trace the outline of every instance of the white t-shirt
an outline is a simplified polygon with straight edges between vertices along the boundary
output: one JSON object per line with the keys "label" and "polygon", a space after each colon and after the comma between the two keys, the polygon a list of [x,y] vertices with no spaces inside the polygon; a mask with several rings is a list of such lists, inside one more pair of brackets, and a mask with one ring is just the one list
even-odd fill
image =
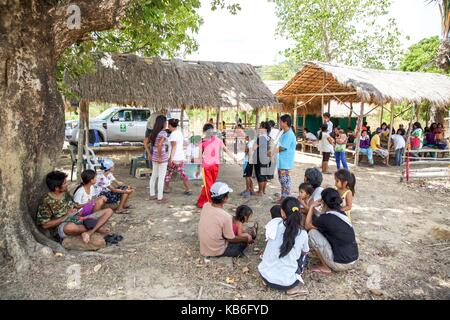
{"label": "white t-shirt", "polygon": [[112,173],[110,171],[106,176],[103,172],[99,172],[101,173],[98,173],[96,179],[96,183],[94,187],[95,189],[95,194],[98,194],[103,191],[107,191],[109,190],[108,188],[112,183],[112,182],[116,180]]}
{"label": "white t-shirt", "polygon": [[289,286],[296,282],[298,279],[296,272],[298,268],[298,260],[303,252],[309,252],[308,235],[305,230],[301,230],[295,238],[294,246],[286,256],[279,258],[280,252],[280,248],[283,242],[283,236],[286,229],[282,221],[278,220],[278,224],[275,239],[269,239],[266,246],[262,260],[258,267],[258,269],[263,278],[271,283],[283,286]]}
{"label": "white t-shirt", "polygon": [[395,134],[391,136],[391,138],[394,142],[394,144],[395,150],[403,148],[405,148],[406,145],[405,140],[402,135]]}
{"label": "white t-shirt", "polygon": [[[313,201],[317,201],[321,200],[321,194],[324,189],[325,188],[319,187],[317,187],[312,194],[308,202],[308,206],[312,206],[311,205]],[[314,211],[314,212],[316,215],[320,215],[321,213],[320,208],[316,207]]]}
{"label": "white t-shirt", "polygon": [[313,133],[309,132],[305,134],[305,136],[307,140],[313,141],[317,141],[318,139]]}
{"label": "white t-shirt", "polygon": [[333,132],[333,123],[330,121],[328,121],[327,124],[327,133],[330,134]]}
{"label": "white t-shirt", "polygon": [[270,138],[274,141],[277,141],[279,137],[280,130],[276,128],[271,128],[270,135],[269,133]]}
{"label": "white t-shirt", "polygon": [[333,145],[328,141],[329,134],[326,132],[322,132],[322,138],[319,142],[318,146],[318,150],[322,152],[328,152],[333,153],[334,151]]}
{"label": "white t-shirt", "polygon": [[254,139],[252,140],[250,140],[247,144],[247,146],[249,150],[248,154],[245,154],[244,158],[244,162],[249,162],[249,159],[253,159],[253,149],[255,141]]}
{"label": "white t-shirt", "polygon": [[185,155],[183,146],[184,140],[184,138],[182,132],[178,130],[174,130],[170,135],[168,140],[169,142],[170,147],[171,146],[171,142],[176,142],[176,149],[174,154],[173,161],[184,161],[185,159]]}
{"label": "white t-shirt", "polygon": [[81,186],[75,193],[73,199],[77,204],[81,204],[81,205],[89,203],[94,197],[96,195],[94,186],[90,188],[90,193],[86,193],[84,186]]}
{"label": "white t-shirt", "polygon": [[190,143],[187,148],[187,153],[189,161],[192,159],[197,159],[199,156],[200,149],[199,146],[194,144]]}

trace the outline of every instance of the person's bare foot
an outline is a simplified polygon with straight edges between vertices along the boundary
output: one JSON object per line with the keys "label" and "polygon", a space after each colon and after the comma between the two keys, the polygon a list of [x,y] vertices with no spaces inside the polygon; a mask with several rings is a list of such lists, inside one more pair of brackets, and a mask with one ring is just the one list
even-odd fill
{"label": "person's bare foot", "polygon": [[151,201],[158,199],[157,198],[157,196],[151,196],[147,199]]}
{"label": "person's bare foot", "polygon": [[166,198],[162,198],[164,199],[158,199],[156,202],[159,204],[163,204],[168,203],[168,199]]}
{"label": "person's bare foot", "polygon": [[262,197],[263,195],[263,193],[261,192],[257,192],[256,191],[255,196]]}
{"label": "person's bare foot", "polygon": [[83,241],[86,244],[88,244],[90,240],[90,234],[86,232],[85,232],[81,234]]}
{"label": "person's bare foot", "polygon": [[107,227],[102,227],[98,229],[97,232],[103,235],[107,235],[111,233],[111,229]]}
{"label": "person's bare foot", "polygon": [[327,267],[320,264],[321,265],[316,265],[311,268],[312,273],[313,272],[329,275],[332,273],[331,269]]}
{"label": "person's bare foot", "polygon": [[286,291],[286,294],[292,296],[306,295],[309,294],[309,290],[304,287],[300,285],[298,285]]}

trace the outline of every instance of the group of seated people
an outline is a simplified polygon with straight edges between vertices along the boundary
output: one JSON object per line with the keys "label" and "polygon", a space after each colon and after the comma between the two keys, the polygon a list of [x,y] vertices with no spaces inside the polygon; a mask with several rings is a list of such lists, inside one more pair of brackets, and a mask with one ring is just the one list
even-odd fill
{"label": "group of seated people", "polygon": [[[342,271],[354,267],[359,256],[357,243],[350,216],[351,200],[349,202],[346,194],[341,194],[342,190],[350,188],[354,190],[355,176],[345,169],[337,171],[335,175],[337,189],[331,188],[322,189],[321,185],[323,178],[322,173],[316,168],[310,168],[305,171],[304,183],[300,184],[298,197],[286,197],[280,205],[275,205],[270,209],[271,219],[265,227],[266,247],[260,257],[262,261],[257,267],[264,284],[272,288],[280,290],[293,295],[305,293],[304,283],[302,275],[306,269],[310,247],[320,262],[309,270],[322,274],[330,274],[334,271]],[[201,212],[198,228],[198,234],[201,255],[205,257],[237,257],[242,256],[247,246],[255,241],[258,226],[256,222],[253,227],[245,228],[243,224],[249,222],[253,212],[249,206],[242,205],[237,208],[234,217],[225,211],[224,207],[233,191],[225,182],[217,182],[210,188],[212,203],[205,204]]]}
{"label": "group of seated people", "polygon": [[61,241],[68,236],[81,235],[82,239],[87,245],[90,241],[93,233],[97,232],[105,236],[105,240],[112,242],[121,240],[121,236],[113,234],[105,225],[114,212],[112,208],[104,208],[108,204],[118,204],[115,213],[120,214],[127,214],[132,206],[126,205],[129,198],[135,189],[117,180],[113,175],[114,165],[113,161],[106,158],[102,165],[102,171],[98,173],[92,170],[86,170],[81,173],[82,182],[71,195],[68,190],[67,174],[60,171],[53,171],[47,174],[46,181],[49,191],[41,200],[36,217],[38,226],[49,231],[51,236],[56,240]]}

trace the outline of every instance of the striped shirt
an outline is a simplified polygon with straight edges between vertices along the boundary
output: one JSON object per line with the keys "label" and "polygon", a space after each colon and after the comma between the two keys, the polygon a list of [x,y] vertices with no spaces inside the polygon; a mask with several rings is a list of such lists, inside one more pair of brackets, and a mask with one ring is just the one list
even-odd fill
{"label": "striped shirt", "polygon": [[[162,138],[163,139],[167,140],[167,132],[164,130],[162,130],[157,136],[154,144],[152,156],[152,161],[158,161],[158,146]],[[161,161],[163,162],[167,162],[168,160],[168,158],[166,150],[166,144],[164,144],[162,145],[161,156]]]}

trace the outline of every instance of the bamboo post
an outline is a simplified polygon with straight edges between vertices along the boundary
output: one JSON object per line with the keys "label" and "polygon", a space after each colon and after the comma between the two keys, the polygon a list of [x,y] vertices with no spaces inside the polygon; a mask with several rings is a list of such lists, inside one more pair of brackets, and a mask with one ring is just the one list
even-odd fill
{"label": "bamboo post", "polygon": [[354,162],[355,166],[358,166],[359,162],[360,142],[362,126],[362,124],[364,113],[364,104],[365,103],[361,102],[360,109],[360,113],[358,116],[357,131],[358,133],[357,134],[355,154],[355,160]]}
{"label": "bamboo post", "polygon": [[416,108],[415,112],[416,122],[420,121],[419,120],[421,105],[420,103]]}
{"label": "bamboo post", "polygon": [[266,108],[265,115],[265,121],[268,121],[269,119],[269,114],[267,109]]}
{"label": "bamboo post", "polygon": [[207,109],[206,112],[206,122],[204,123],[208,123],[209,121],[209,109]]}
{"label": "bamboo post", "polygon": [[247,118],[247,112],[244,112],[244,127],[247,128],[248,119]]}
{"label": "bamboo post", "polygon": [[391,103],[390,106],[390,128],[388,140],[388,144],[387,147],[388,153],[386,162],[389,167],[390,149],[391,143],[392,131],[394,127],[393,125],[394,119],[394,109]]}
{"label": "bamboo post", "polygon": [[80,182],[81,180],[81,173],[83,168],[84,160],[83,161],[84,146],[85,142],[84,141],[86,136],[85,133],[85,127],[86,121],[85,121],[87,105],[87,101],[83,99],[81,99],[79,103],[79,116],[78,133],[78,137],[77,160],[77,181]]}
{"label": "bamboo post", "polygon": [[303,129],[302,127],[303,136],[305,136],[306,120],[306,114],[307,116],[306,111],[306,107],[305,105],[305,109],[303,113]]}
{"label": "bamboo post", "polygon": [[321,111],[322,123],[326,122],[325,121],[324,118],[323,114],[324,116],[324,97],[322,94],[321,103]]}
{"label": "bamboo post", "polygon": [[332,112],[331,111],[331,100],[329,100],[328,103],[328,113]]}
{"label": "bamboo post", "polygon": [[[410,152],[409,152],[411,148],[410,141],[412,130],[412,125],[414,117],[413,115],[410,120],[409,125],[406,141],[406,148],[405,148],[403,153],[402,158],[406,155],[406,179],[408,182],[409,178],[409,164],[410,158],[409,160],[410,154]],[[414,104],[412,110],[413,108],[413,113],[416,113],[417,106]],[[402,168],[400,165],[400,169],[402,175]]]}

